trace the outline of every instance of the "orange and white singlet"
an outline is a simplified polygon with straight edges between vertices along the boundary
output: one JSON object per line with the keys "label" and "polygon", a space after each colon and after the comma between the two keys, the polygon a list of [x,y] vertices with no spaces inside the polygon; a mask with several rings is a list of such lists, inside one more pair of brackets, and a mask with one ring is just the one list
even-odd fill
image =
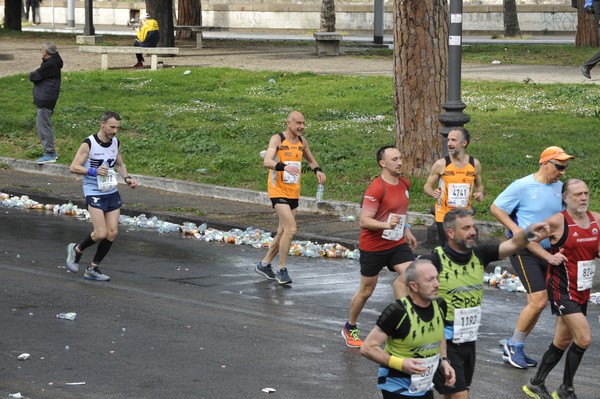
{"label": "orange and white singlet", "polygon": [[[268,177],[268,194],[269,198],[275,198],[300,199],[300,186],[301,175],[294,176],[284,171],[269,170]],[[286,139],[283,133],[279,133],[282,141],[276,152],[275,161],[284,163],[287,165],[294,165],[301,169],[304,147],[301,136],[297,143],[292,143]]]}
{"label": "orange and white singlet", "polygon": [[438,183],[442,193],[438,199],[435,208],[435,218],[436,222],[443,222],[446,213],[455,208],[462,208],[471,209],[471,204],[474,184],[477,173],[475,166],[475,161],[473,157],[469,155],[469,160],[466,166],[462,168],[456,167],[451,161],[450,156],[445,156],[446,166],[442,175]]}

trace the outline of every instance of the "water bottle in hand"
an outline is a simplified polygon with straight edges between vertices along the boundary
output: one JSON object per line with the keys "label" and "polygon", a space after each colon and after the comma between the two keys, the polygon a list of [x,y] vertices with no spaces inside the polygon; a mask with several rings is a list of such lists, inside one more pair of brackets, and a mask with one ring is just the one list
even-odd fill
{"label": "water bottle in hand", "polygon": [[317,202],[321,202],[323,201],[324,189],[324,185],[322,184],[318,184],[316,194],[316,200]]}

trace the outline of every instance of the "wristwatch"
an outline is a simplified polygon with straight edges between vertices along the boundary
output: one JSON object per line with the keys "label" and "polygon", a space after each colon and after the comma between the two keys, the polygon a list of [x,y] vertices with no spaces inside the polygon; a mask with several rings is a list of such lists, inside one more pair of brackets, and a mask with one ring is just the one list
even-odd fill
{"label": "wristwatch", "polygon": [[449,362],[448,363],[450,366],[451,364],[450,360],[446,357],[441,357],[440,362],[441,363],[443,361]]}

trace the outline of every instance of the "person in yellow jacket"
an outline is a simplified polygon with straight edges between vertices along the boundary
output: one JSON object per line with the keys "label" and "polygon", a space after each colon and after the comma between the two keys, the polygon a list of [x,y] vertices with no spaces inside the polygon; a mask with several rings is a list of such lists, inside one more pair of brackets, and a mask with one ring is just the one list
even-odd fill
{"label": "person in yellow jacket", "polygon": [[[139,47],[156,47],[160,39],[159,28],[157,21],[153,19],[151,19],[149,14],[146,12],[140,20],[142,26],[136,29],[137,37],[134,42],[134,46]],[[145,61],[141,53],[136,53],[137,61],[134,67],[139,68],[143,67],[143,62]]]}

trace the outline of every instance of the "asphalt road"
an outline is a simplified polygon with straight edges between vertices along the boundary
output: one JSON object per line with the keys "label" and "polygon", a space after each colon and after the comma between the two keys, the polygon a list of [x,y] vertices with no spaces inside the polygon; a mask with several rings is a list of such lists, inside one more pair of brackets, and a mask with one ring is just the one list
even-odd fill
{"label": "asphalt road", "polygon": [[[103,265],[103,271],[113,277],[109,283],[90,282],[64,269],[65,245],[79,240],[91,230],[91,223],[73,218],[11,208],[0,208],[0,399],[17,392],[28,398],[264,398],[378,398],[375,365],[344,345],[339,333],[358,281],[358,263],[349,259],[290,258],[289,269],[295,284],[288,288],[264,280],[252,271],[254,263],[264,255],[264,249],[184,239],[178,234],[122,229]],[[502,363],[498,340],[511,333],[525,295],[488,288],[483,302],[484,320],[478,345],[478,362],[472,398],[524,398],[520,388],[534,372],[517,370]],[[595,341],[584,357],[575,381],[579,399],[600,398],[599,373],[600,349]],[[393,299],[390,284],[394,276],[383,272],[378,288],[360,318],[365,336],[381,310]],[[528,343],[528,355],[539,359],[550,342],[555,319],[546,310]],[[588,312],[594,335],[598,335],[600,306],[591,304]],[[562,376],[562,362],[548,378],[548,388],[557,388]],[[57,319],[55,315],[61,312],[78,312],[75,321]],[[85,252],[82,265],[91,260],[94,248]],[[16,358],[23,353],[30,353],[30,360],[21,361]],[[275,388],[274,394],[263,393],[262,388]]]}

